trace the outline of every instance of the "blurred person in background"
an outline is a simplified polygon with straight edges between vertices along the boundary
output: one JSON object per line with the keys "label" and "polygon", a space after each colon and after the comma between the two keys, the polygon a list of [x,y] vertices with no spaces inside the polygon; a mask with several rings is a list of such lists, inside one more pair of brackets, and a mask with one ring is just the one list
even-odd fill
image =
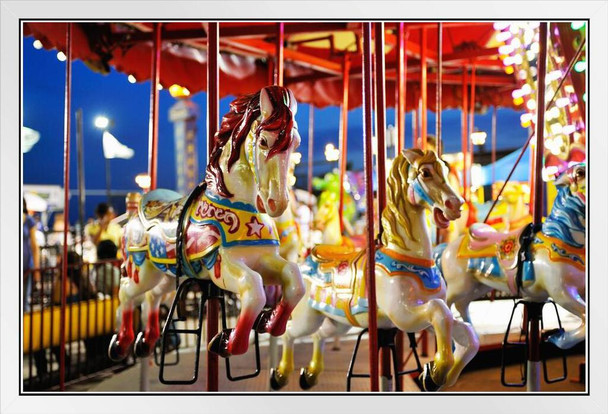
{"label": "blurred person in background", "polygon": [[96,213],[96,220],[90,223],[85,226],[85,233],[96,247],[101,241],[108,240],[112,241],[118,249],[120,246],[122,234],[122,228],[117,224],[112,222],[112,220],[115,216],[113,208],[103,201],[96,208],[95,215]]}
{"label": "blurred person in background", "polygon": [[32,291],[32,279],[36,284],[40,283],[40,271],[38,270],[40,266],[40,254],[36,237],[36,223],[33,217],[28,214],[26,202],[24,197],[23,202],[23,284],[24,288],[23,305],[24,312],[29,312],[31,308],[30,302]]}

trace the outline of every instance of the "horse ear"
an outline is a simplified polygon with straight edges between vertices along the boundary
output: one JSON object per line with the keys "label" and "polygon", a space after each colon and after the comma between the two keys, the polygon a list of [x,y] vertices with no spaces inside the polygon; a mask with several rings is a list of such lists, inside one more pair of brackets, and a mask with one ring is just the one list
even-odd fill
{"label": "horse ear", "polygon": [[289,107],[291,111],[293,116],[295,116],[297,112],[297,107],[298,107],[296,98],[295,97],[293,93],[290,89],[287,89],[289,96]]}
{"label": "horse ear", "polygon": [[271,100],[265,87],[260,92],[260,108],[262,120],[264,120],[269,117],[272,113],[274,108],[273,107]]}
{"label": "horse ear", "polygon": [[417,159],[424,155],[423,151],[419,149],[413,148],[415,149],[406,149],[402,150],[401,154],[404,156],[410,165],[413,165]]}

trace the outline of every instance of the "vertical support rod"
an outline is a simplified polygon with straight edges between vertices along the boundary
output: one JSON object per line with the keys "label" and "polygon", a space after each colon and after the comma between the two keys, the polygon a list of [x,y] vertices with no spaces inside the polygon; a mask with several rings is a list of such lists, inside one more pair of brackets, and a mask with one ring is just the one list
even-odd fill
{"label": "vertical support rod", "polygon": [[462,174],[463,194],[465,201],[469,201],[469,194],[468,175],[469,171],[468,160],[468,131],[467,124],[468,102],[468,89],[467,85],[468,79],[468,70],[465,64],[463,67],[462,82],[461,127],[461,147],[463,155],[463,170]]}
{"label": "vertical support rod", "polygon": [[341,110],[340,139],[339,143],[340,155],[340,173],[339,204],[340,234],[344,234],[344,219],[343,215],[344,205],[344,187],[343,182],[346,176],[347,157],[348,127],[349,90],[349,86],[350,78],[349,74],[351,65],[349,56],[345,54],[343,65],[343,100]]}
{"label": "vertical support rod", "polygon": [[417,146],[419,135],[419,130],[418,125],[419,127],[418,117],[419,119],[418,112],[419,114],[418,108],[415,108],[412,113],[412,131],[413,135],[412,144],[412,148],[417,148],[418,144]]}
{"label": "vertical support rod", "polygon": [[439,21],[437,28],[437,55],[438,59],[437,64],[437,74],[436,97],[436,152],[438,156],[441,156],[443,148],[442,147],[441,123],[442,113],[442,43],[442,23]]}
{"label": "vertical support rod", "polygon": [[284,58],[284,22],[277,23],[276,54],[276,62],[275,69],[274,84],[279,86],[283,86]]}
{"label": "vertical support rod", "polygon": [[[377,157],[378,203],[378,214],[381,215],[386,205],[386,147],[385,142],[386,120],[386,114],[385,67],[384,28],[384,22],[374,23],[375,35],[375,39],[376,86],[375,90],[376,96],[376,117]],[[379,233],[382,233],[382,227],[381,220],[379,220],[380,226]]]}
{"label": "vertical support rod", "polygon": [[362,82],[363,98],[364,162],[366,193],[367,227],[367,260],[366,273],[369,307],[368,317],[369,339],[370,387],[371,391],[379,391],[379,386],[377,320],[377,308],[375,282],[375,237],[373,211],[374,213],[374,202],[372,172],[372,112],[373,108],[372,85],[372,30],[370,22],[363,22]]}
{"label": "vertical support rod", "polygon": [[539,28],[539,44],[540,48],[538,58],[537,114],[536,129],[536,143],[534,163],[535,169],[534,173],[535,185],[531,192],[535,193],[533,216],[533,221],[535,225],[539,225],[542,221],[544,200],[542,174],[544,149],[544,134],[545,122],[544,118],[545,112],[545,83],[547,50],[547,22],[542,22]]}
{"label": "vertical support rod", "polygon": [[427,36],[428,38],[426,28],[421,29],[421,42],[420,46],[421,50],[420,66],[421,75],[420,79],[421,85],[421,104],[420,127],[420,140],[421,138],[420,146],[422,150],[426,150],[427,132]]}
{"label": "vertical support rod", "polygon": [[84,162],[83,159],[84,146],[83,141],[83,129],[82,108],[79,108],[76,112],[76,129],[77,151],[78,188],[78,201],[79,199],[78,207],[80,248],[81,256],[84,251],[83,245],[84,241],[85,200],[86,202],[85,187]]}
{"label": "vertical support rod", "polygon": [[157,189],[158,138],[158,122],[159,90],[158,90],[160,70],[161,43],[162,41],[161,37],[162,23],[154,23],[153,35],[152,68],[150,104],[149,137],[148,154],[148,173],[150,177],[150,190]]}
{"label": "vertical support rod", "polygon": [[398,51],[397,80],[397,86],[396,91],[397,95],[396,99],[397,107],[396,113],[397,137],[397,151],[400,152],[404,149],[406,120],[406,84],[407,54],[405,49],[408,33],[405,29],[405,22],[398,22],[397,43]]}
{"label": "vertical support rod", "polygon": [[492,123],[491,152],[492,174],[492,183],[495,183],[495,173],[496,151],[497,125],[497,107],[495,104],[493,108],[492,119]]}
{"label": "vertical support rod", "polygon": [[[476,82],[476,68],[475,64],[472,64],[470,86],[471,87],[470,94],[470,107],[469,112],[468,137],[467,135],[468,143],[468,151],[469,159],[468,163],[469,169],[469,174],[473,163],[474,154],[474,150],[472,141],[469,136],[474,132],[475,112],[475,102],[476,98],[475,94]],[[473,177],[469,176],[470,180],[469,185],[473,184],[472,183],[472,178]]]}
{"label": "vertical support rod", "polygon": [[104,153],[105,167],[106,189],[107,202],[111,207],[111,180],[110,163],[110,159],[105,157]]}
{"label": "vertical support rod", "polygon": [[71,100],[72,66],[72,32],[73,28],[72,23],[67,23],[66,40],[66,72],[65,93],[64,100],[65,104],[64,113],[64,211],[63,238],[62,263],[61,286],[60,342],[60,359],[59,363],[60,375],[59,383],[61,391],[65,391],[65,366],[66,360],[65,355],[66,333],[66,294],[68,263],[67,258],[68,249],[69,211],[69,195],[70,179],[69,170],[70,164]]}
{"label": "vertical support rod", "polygon": [[308,185],[309,203],[310,213],[308,238],[308,246],[312,246],[313,215],[312,190],[313,170],[314,148],[314,105],[311,103],[309,107],[308,140]]}
{"label": "vertical support rod", "polygon": [[[219,52],[219,22],[210,22],[208,28],[207,84],[208,88],[207,100],[208,116],[207,123],[208,157],[211,153],[215,135],[218,129],[219,113],[219,68],[218,64]],[[210,298],[207,302],[207,341],[214,337],[218,331],[218,322],[219,306],[218,299]],[[218,391],[219,364],[217,355],[207,351],[207,391]]]}

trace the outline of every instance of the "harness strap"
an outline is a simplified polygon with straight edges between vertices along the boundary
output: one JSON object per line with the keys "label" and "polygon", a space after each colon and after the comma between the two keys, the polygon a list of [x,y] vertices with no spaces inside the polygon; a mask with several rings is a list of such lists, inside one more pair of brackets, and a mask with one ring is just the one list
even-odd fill
{"label": "harness strap", "polygon": [[533,267],[528,267],[532,262],[534,258],[533,257],[531,246],[536,233],[541,230],[541,225],[534,225],[534,223],[529,223],[524,229],[520,235],[519,241],[520,243],[520,248],[518,253],[518,257],[516,279],[517,293],[519,294],[523,286],[524,266],[527,271],[533,271]]}
{"label": "harness strap", "polygon": [[205,191],[207,186],[206,181],[202,181],[189,195],[183,207],[178,220],[176,232],[176,290],[179,286],[179,279],[182,275],[183,259],[183,236],[184,222],[193,201],[197,199]]}

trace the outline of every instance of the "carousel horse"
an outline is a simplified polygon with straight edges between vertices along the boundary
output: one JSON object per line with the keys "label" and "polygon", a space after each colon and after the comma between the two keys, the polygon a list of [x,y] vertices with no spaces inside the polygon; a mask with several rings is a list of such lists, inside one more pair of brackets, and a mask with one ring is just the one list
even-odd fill
{"label": "carousel horse", "polygon": [[[387,206],[382,215],[384,230],[381,238],[382,244],[375,248],[375,267],[378,313],[378,327],[385,329],[396,327],[406,332],[415,332],[433,326],[437,339],[437,351],[432,362],[426,364],[420,378],[422,389],[430,391],[453,385],[464,367],[478,351],[478,339],[474,331],[468,324],[454,319],[445,301],[446,286],[432,260],[432,247],[424,212],[426,208],[432,210],[435,223],[445,229],[450,221],[459,217],[462,200],[446,182],[447,167],[432,151],[424,152],[416,149],[403,151],[394,161],[387,182]],[[302,300],[295,309],[283,339],[283,353],[279,366],[271,371],[271,386],[276,389],[285,386],[294,367],[294,340],[312,334],[314,346],[312,359],[299,375],[302,388],[309,388],[316,384],[323,369],[323,350],[326,339],[344,334],[352,327],[368,327],[368,307],[365,272],[367,251],[346,250],[344,246],[331,246],[317,245],[302,268],[306,286],[306,300]],[[452,348],[452,338],[456,343],[454,352]]]}
{"label": "carousel horse", "polygon": [[[471,301],[481,297],[493,289],[501,290],[534,302],[543,302],[550,297],[558,304],[581,319],[581,324],[575,331],[552,335],[548,340],[563,349],[570,348],[584,339],[586,310],[585,299],[585,268],[586,168],[584,164],[577,164],[565,171],[555,182],[559,192],[550,213],[540,229],[533,229],[528,233],[521,229],[506,233],[499,233],[488,225],[480,223],[472,226],[469,233],[450,243],[437,246],[435,250],[436,263],[440,268],[448,286],[447,300],[449,305],[454,304],[464,321],[471,322],[468,306]],[[528,247],[522,246],[527,239]]]}
{"label": "carousel horse", "polygon": [[[350,240],[341,234],[339,207],[339,192],[341,183],[339,174],[335,172],[329,172],[322,178],[315,178],[313,181],[314,188],[323,191],[319,197],[318,207],[312,225],[323,233],[322,243],[329,245],[351,245]],[[344,223],[346,232],[352,235],[353,231],[350,222],[354,217],[356,212],[356,208],[353,198],[345,191],[344,198]]]}
{"label": "carousel horse", "polygon": [[523,186],[518,183],[508,183],[501,196],[501,200],[497,203],[495,208],[490,215],[487,224],[489,224],[497,230],[501,232],[507,232],[521,228],[532,222],[532,217],[529,213],[529,208],[524,201],[525,192]]}
{"label": "carousel horse", "polygon": [[[181,264],[184,276],[210,280],[220,288],[239,295],[243,307],[235,328],[221,331],[210,341],[208,350],[224,357],[246,353],[251,329],[277,336],[283,335],[292,310],[304,295],[304,286],[298,266],[279,256],[279,238],[272,218],[278,217],[287,209],[289,201],[287,175],[290,155],[300,142],[295,116],[297,104],[292,92],[286,88],[271,85],[256,93],[238,98],[231,103],[230,112],[223,118],[206,171],[205,181],[187,198],[168,190],[154,190],[144,195],[139,206],[139,214],[129,220],[123,231],[124,258],[123,269],[127,277],[122,278],[119,294],[120,304],[118,311],[120,322],[118,334],[113,336],[108,355],[115,360],[124,359],[133,340],[133,306],[136,299],[145,293],[142,316],[145,321],[145,331],[140,333],[135,344],[136,354],[143,356],[151,353],[159,336],[158,306],[164,294],[175,287],[174,279]],[[283,293],[281,300],[274,308],[263,310],[266,300],[264,285],[280,285]],[[176,238],[182,233],[181,243]]]}

